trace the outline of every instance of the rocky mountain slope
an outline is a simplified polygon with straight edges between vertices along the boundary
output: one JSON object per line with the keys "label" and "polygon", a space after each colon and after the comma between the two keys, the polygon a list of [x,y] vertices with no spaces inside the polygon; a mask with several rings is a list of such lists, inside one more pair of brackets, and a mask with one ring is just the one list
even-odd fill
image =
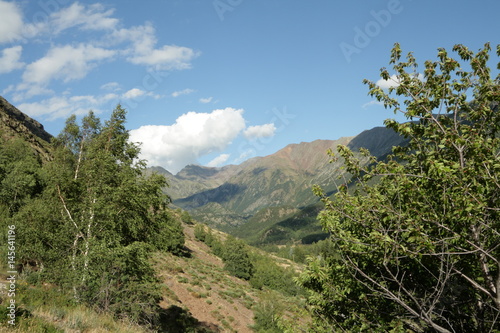
{"label": "rocky mountain slope", "polygon": [[43,158],[48,159],[49,157],[48,144],[53,136],[45,131],[43,125],[23,113],[2,97],[0,95],[0,136],[4,139],[19,138],[29,143]]}
{"label": "rocky mountain slope", "polygon": [[[212,168],[194,165],[189,165],[174,176],[161,168],[154,168],[155,171],[165,174],[169,178],[170,187],[165,190],[172,198],[174,205],[189,211],[197,220],[246,238],[242,231],[247,229],[249,234],[266,226],[270,226],[288,219],[293,219],[294,213],[306,218],[314,217],[319,209],[310,207],[319,201],[312,193],[311,189],[314,184],[321,185],[328,193],[333,193],[338,183],[344,181],[338,178],[344,175],[341,160],[331,163],[326,152],[330,148],[334,150],[338,144],[346,145],[356,152],[362,147],[369,149],[375,156],[382,157],[391,152],[392,147],[404,143],[404,139],[386,127],[377,127],[370,130],[365,131],[354,137],[341,138],[337,140],[319,140],[297,144],[291,144],[271,155],[253,158],[239,165],[231,165],[220,168]],[[314,228],[311,233],[320,232],[319,227]]]}
{"label": "rocky mountain slope", "polygon": [[[255,237],[257,233],[269,235],[280,234],[282,238],[290,237],[295,238],[313,237],[321,232],[318,225],[311,227],[318,209],[315,205],[318,201],[311,191],[311,187],[315,184],[321,185],[327,192],[333,193],[344,172],[341,168],[342,160],[330,164],[326,151],[330,148],[334,150],[338,144],[347,145],[356,152],[361,146],[368,149],[376,156],[381,157],[389,153],[393,146],[403,143],[403,139],[389,129],[382,127],[377,127],[353,137],[341,138],[337,140],[319,140],[289,145],[275,153],[264,157],[256,157],[248,160],[239,165],[231,165],[220,168],[212,168],[194,165],[187,166],[175,175],[160,167],[155,167],[151,169],[167,176],[170,186],[164,190],[172,197],[175,206],[188,210],[195,219],[244,238]],[[5,139],[18,138],[27,141],[45,160],[50,158],[48,143],[53,136],[46,132],[41,124],[24,114],[0,96],[0,136]]]}

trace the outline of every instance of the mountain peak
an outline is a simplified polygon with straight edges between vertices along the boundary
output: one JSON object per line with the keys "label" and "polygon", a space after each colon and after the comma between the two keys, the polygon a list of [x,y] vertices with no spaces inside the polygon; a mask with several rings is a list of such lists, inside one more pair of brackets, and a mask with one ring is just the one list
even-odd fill
{"label": "mountain peak", "polygon": [[182,169],[176,174],[176,177],[183,179],[189,179],[193,180],[199,178],[199,177],[206,178],[210,177],[218,173],[221,169],[221,168],[214,167],[210,167],[202,166],[194,164],[191,164],[186,166]]}

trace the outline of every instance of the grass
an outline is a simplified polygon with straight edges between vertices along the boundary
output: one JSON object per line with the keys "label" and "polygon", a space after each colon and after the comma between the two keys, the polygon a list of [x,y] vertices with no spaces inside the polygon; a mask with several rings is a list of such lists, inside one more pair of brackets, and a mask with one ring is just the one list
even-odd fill
{"label": "grass", "polygon": [[[91,333],[104,332],[147,332],[144,328],[127,321],[120,321],[107,314],[100,314],[88,307],[80,304],[75,303],[73,297],[52,285],[42,284],[32,285],[27,283],[28,277],[21,276],[17,281],[16,300],[17,311],[16,316],[16,323],[13,328],[6,320],[0,320],[0,332],[45,332],[49,333],[68,332],[87,332]],[[3,319],[5,317],[2,311],[6,306],[7,299],[0,298],[0,312]]]}
{"label": "grass", "polygon": [[[158,274],[166,279],[167,283],[180,292],[183,304],[203,302],[205,306],[203,312],[208,318],[203,321],[215,324],[224,332],[232,332],[242,329],[243,325],[254,325],[246,320],[252,318],[254,314],[260,312],[266,314],[270,312],[268,307],[262,307],[262,303],[272,303],[272,308],[281,309],[275,313],[281,323],[294,330],[298,327],[303,328],[308,319],[308,314],[304,311],[305,305],[301,297],[290,297],[279,292],[255,289],[251,287],[247,281],[240,280],[228,274],[224,269],[222,263],[218,265],[216,261],[207,260],[207,255],[213,255],[209,251],[199,256],[194,250],[192,256],[178,257],[167,254],[158,254],[156,267]],[[278,261],[278,265],[291,265],[291,261],[273,256],[271,260]],[[258,250],[252,249],[265,257],[269,254]],[[178,303],[168,300],[165,304],[173,306]],[[197,317],[197,313],[193,312],[192,316]],[[239,314],[245,313],[244,318]]]}
{"label": "grass", "polygon": [[91,333],[106,332],[122,332],[126,333],[141,332],[147,332],[144,328],[134,324],[115,320],[112,316],[104,314],[99,314],[92,310],[84,306],[66,306],[62,308],[55,308],[52,304],[48,303],[47,305],[39,306],[35,306],[27,315],[19,317],[14,329],[5,327],[6,325],[0,326],[0,332],[45,332],[49,333],[68,332],[87,332]]}

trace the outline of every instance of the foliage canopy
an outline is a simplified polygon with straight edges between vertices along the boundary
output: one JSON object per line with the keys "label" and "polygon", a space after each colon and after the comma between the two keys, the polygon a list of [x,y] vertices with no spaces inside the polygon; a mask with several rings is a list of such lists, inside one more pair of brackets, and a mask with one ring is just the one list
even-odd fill
{"label": "foliage canopy", "polygon": [[[452,48],[458,57],[453,58],[445,49],[438,49],[437,61],[426,61],[421,72],[411,52],[403,60],[400,47],[397,43],[392,50],[390,63],[393,67],[394,75],[384,68],[380,71],[382,79],[395,81],[388,91],[365,79],[370,94],[396,113],[403,113],[409,122],[400,123],[394,120],[386,120],[385,125],[408,139],[407,146],[394,148],[391,156],[379,161],[365,150],[360,152],[371,159],[366,166],[345,146],[337,146],[338,155],[330,152],[333,159],[344,158],[346,170],[353,176],[332,198],[327,197],[318,186],[314,190],[326,205],[319,219],[336,247],[337,255],[310,259],[306,271],[298,281],[312,292],[308,302],[317,319],[317,329],[333,330],[415,332],[433,331],[446,332],[500,331],[500,116],[498,108],[500,97],[500,76],[493,77],[489,66],[491,47],[487,44],[475,54],[461,44]],[[495,52],[500,57],[500,45]]]}
{"label": "foliage canopy", "polygon": [[119,317],[126,317],[138,323],[156,325],[159,317],[158,303],[161,298],[160,287],[148,258],[153,251],[169,251],[177,254],[183,251],[184,235],[180,221],[174,218],[167,206],[169,199],[161,190],[167,183],[164,177],[156,174],[145,176],[145,161],[139,159],[139,149],[137,145],[129,141],[129,134],[125,128],[126,112],[119,104],[112,113],[110,119],[103,123],[91,112],[78,124],[74,115],[69,118],[64,129],[58,137],[53,140],[53,159],[43,164],[25,142],[12,140],[0,147],[0,210],[4,224],[15,225],[18,232],[17,241],[22,245],[17,254],[23,268],[30,268],[45,281],[54,283],[73,294],[75,302],[86,302],[99,311],[108,311]]}

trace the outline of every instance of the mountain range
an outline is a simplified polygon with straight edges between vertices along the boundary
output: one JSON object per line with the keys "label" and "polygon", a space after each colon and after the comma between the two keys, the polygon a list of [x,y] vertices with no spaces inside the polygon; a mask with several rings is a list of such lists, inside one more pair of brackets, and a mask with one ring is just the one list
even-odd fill
{"label": "mountain range", "polygon": [[[313,195],[311,186],[318,184],[329,194],[335,193],[338,184],[344,183],[347,176],[342,168],[342,160],[331,162],[327,152],[328,148],[334,150],[338,144],[349,146],[355,153],[362,147],[366,148],[374,155],[381,158],[391,152],[393,146],[404,144],[404,139],[391,130],[384,127],[376,127],[365,131],[354,137],[345,137],[335,140],[319,140],[288,145],[275,153],[264,157],[254,157],[238,165],[229,165],[217,168],[194,165],[189,165],[174,175],[161,167],[151,167],[150,170],[165,175],[170,185],[164,190],[171,198],[174,206],[188,211],[194,219],[210,226],[237,236],[255,245],[297,242],[308,243],[326,237],[315,218],[321,209],[318,198]],[[0,96],[0,136],[4,138],[18,137],[27,142],[45,159],[50,159],[49,145],[52,135],[46,132],[41,124],[23,113]]]}
{"label": "mountain range", "polygon": [[338,184],[345,182],[344,177],[348,177],[342,167],[342,160],[331,162],[326,150],[331,149],[335,151],[337,145],[345,145],[357,153],[362,146],[381,159],[392,151],[392,146],[404,144],[404,139],[391,130],[384,127],[377,127],[365,131],[354,137],[344,137],[337,140],[319,140],[288,145],[274,154],[250,159],[238,165],[230,165],[219,168],[189,165],[174,175],[160,167],[151,168],[157,172],[166,175],[170,186],[164,190],[172,199],[174,205],[190,212],[195,219],[216,228],[240,237],[254,244],[277,243],[292,241],[310,242],[325,237],[316,221],[316,215],[321,209],[318,198],[314,196],[311,189],[314,184],[320,185],[327,193],[335,193]]}

